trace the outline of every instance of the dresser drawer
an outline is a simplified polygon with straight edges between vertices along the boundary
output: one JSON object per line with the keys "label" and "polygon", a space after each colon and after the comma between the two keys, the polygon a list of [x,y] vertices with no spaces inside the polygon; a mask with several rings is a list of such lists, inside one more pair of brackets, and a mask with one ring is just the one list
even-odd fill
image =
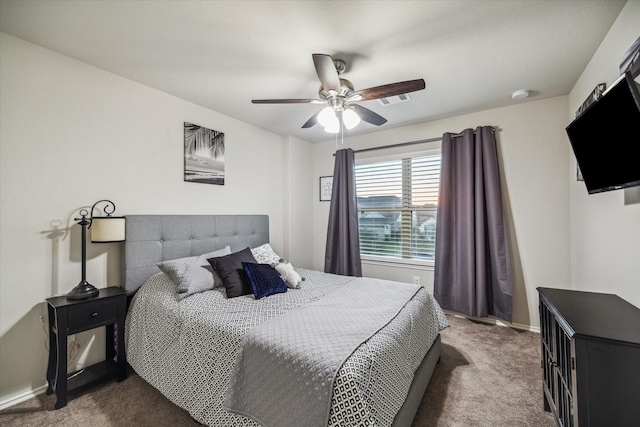
{"label": "dresser drawer", "polygon": [[93,304],[87,305],[74,309],[69,309],[67,321],[69,333],[75,330],[86,330],[103,325],[111,321],[116,322],[117,320],[117,299],[111,299],[106,301],[100,301]]}

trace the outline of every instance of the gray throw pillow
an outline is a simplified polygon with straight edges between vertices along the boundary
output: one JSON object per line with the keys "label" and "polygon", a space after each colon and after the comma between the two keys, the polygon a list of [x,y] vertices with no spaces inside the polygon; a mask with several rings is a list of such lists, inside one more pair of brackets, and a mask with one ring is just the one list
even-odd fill
{"label": "gray throw pillow", "polygon": [[197,256],[182,258],[160,262],[157,265],[174,283],[177,287],[178,299],[181,300],[193,294],[210,290],[223,285],[222,281],[216,272],[212,268],[206,259],[231,254],[230,245],[220,250]]}

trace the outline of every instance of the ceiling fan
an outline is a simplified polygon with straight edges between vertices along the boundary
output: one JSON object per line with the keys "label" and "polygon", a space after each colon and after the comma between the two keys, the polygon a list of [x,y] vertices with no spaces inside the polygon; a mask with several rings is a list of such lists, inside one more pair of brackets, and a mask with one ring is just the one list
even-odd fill
{"label": "ceiling fan", "polygon": [[346,69],[345,61],[338,59],[333,59],[330,55],[322,54],[312,54],[314,65],[321,84],[319,92],[319,99],[265,99],[251,100],[255,104],[280,104],[297,103],[328,104],[328,106],[314,114],[301,128],[309,128],[318,123],[324,126],[326,132],[337,133],[343,125],[349,129],[353,128],[362,120],[377,126],[384,124],[388,120],[373,111],[354,103],[356,102],[379,99],[394,96],[425,89],[425,83],[423,79],[412,80],[388,84],[355,91],[353,84],[349,81],[338,76]]}

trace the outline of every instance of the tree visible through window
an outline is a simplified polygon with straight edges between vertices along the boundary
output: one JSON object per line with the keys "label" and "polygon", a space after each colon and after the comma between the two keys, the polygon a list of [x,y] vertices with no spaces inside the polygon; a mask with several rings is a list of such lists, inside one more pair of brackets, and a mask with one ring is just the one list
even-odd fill
{"label": "tree visible through window", "polygon": [[435,253],[436,220],[440,169],[440,152],[428,155],[357,165],[355,170],[360,239],[360,251],[363,256],[369,255],[404,259],[433,260]]}

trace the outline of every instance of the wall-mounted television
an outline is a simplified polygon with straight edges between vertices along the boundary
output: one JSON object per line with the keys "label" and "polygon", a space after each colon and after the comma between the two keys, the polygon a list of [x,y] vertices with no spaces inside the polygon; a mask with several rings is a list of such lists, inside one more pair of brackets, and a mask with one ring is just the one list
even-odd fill
{"label": "wall-mounted television", "polygon": [[627,72],[618,79],[598,100],[593,103],[566,128],[567,133],[588,193],[590,194],[640,185],[640,124],[640,85],[635,82],[631,74]]}

